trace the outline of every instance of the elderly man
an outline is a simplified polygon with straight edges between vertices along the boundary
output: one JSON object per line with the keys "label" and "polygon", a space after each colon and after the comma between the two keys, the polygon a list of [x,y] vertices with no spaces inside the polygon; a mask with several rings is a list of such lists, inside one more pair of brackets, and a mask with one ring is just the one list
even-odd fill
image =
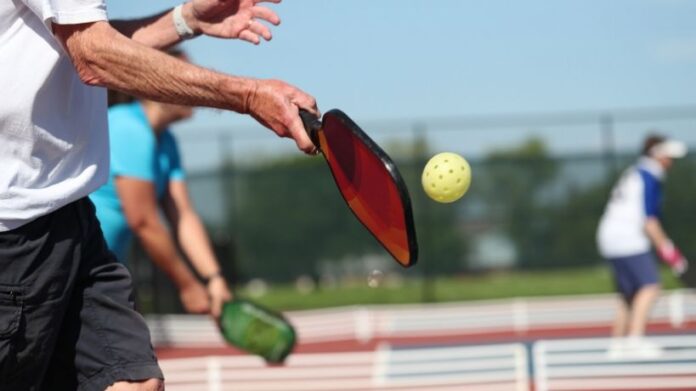
{"label": "elderly man", "polygon": [[204,69],[172,57],[158,50],[198,35],[240,39],[255,43],[272,37],[269,28],[260,21],[278,24],[278,15],[255,0],[193,0],[157,15],[130,21],[107,21],[105,0],[17,0],[0,2],[0,84],[2,91],[0,114],[0,390],[162,390],[164,385],[145,322],[133,307],[130,274],[108,251],[92,205],[86,196],[106,182],[109,167],[105,86],[145,98],[183,105],[216,107],[250,115],[282,137],[292,137],[302,151],[312,153],[314,149],[303,128],[297,111],[302,108],[318,114],[314,98],[285,82],[237,77]]}

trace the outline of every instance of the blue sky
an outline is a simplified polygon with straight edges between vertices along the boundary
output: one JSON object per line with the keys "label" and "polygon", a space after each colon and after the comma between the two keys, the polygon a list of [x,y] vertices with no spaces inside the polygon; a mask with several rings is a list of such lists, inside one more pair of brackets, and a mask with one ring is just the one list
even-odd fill
{"label": "blue sky", "polygon": [[[339,107],[359,121],[505,113],[528,113],[680,105],[696,105],[696,1],[682,0],[475,0],[285,0],[281,5],[269,5],[279,13],[283,23],[273,29],[274,39],[256,46],[241,42],[200,38],[184,44],[194,62],[225,72],[261,78],[278,78],[299,86],[316,97],[322,110]],[[107,1],[111,18],[141,16],[171,7],[176,1]],[[251,123],[237,115],[208,111],[200,112],[186,127],[247,126]]]}

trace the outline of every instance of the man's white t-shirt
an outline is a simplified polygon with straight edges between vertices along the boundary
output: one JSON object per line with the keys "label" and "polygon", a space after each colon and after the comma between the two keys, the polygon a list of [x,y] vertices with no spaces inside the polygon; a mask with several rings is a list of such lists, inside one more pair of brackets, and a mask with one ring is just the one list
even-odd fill
{"label": "man's white t-shirt", "polygon": [[106,91],[102,88],[88,86],[81,82],[68,56],[51,31],[52,24],[74,24],[107,20],[105,0],[2,0],[0,4],[0,125],[0,232],[14,229],[87,195],[104,183],[108,176],[108,148]]}
{"label": "man's white t-shirt", "polygon": [[645,222],[650,217],[660,219],[660,207],[662,196],[662,182],[665,174],[664,170],[656,160],[644,157],[640,159],[636,165],[626,170],[612,191],[612,195],[601,218],[597,234],[598,247],[601,255],[606,258],[620,258],[644,254],[651,250],[651,242],[645,231]]}

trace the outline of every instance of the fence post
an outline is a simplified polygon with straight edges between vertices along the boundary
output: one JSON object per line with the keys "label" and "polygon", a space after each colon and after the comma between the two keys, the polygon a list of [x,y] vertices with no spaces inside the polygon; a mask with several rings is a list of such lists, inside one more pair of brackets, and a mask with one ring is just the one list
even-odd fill
{"label": "fence post", "polygon": [[546,367],[546,351],[544,341],[539,341],[532,344],[533,358],[532,360],[533,364],[534,391],[548,391],[548,383]]}
{"label": "fence post", "polygon": [[208,358],[207,363],[207,375],[208,391],[222,391],[221,365],[219,357],[213,356]]}
{"label": "fence post", "polygon": [[528,348],[526,345],[517,344],[514,349],[515,363],[516,391],[529,391],[530,387],[530,368]]}
{"label": "fence post", "polygon": [[618,174],[618,164],[616,156],[616,148],[614,130],[614,120],[611,114],[608,113],[601,116],[599,120],[600,124],[600,129],[602,141],[602,147],[608,171],[613,179]]}
{"label": "fence post", "polygon": [[364,344],[368,342],[372,339],[374,335],[373,324],[373,318],[372,314],[369,309],[363,307],[359,307],[354,310],[355,330],[356,338],[359,342]]}
{"label": "fence post", "polygon": [[390,344],[382,342],[376,348],[374,353],[374,359],[372,375],[372,383],[375,388],[380,388],[386,384],[388,370],[391,351]]}
{"label": "fence post", "polygon": [[223,200],[226,200],[226,211],[230,219],[236,219],[236,195],[238,187],[234,182],[236,178],[236,168],[234,164],[233,143],[233,139],[229,132],[221,132],[218,136],[218,143],[220,162],[219,172],[220,172],[222,179],[221,188],[223,192],[221,196]]}
{"label": "fence post", "polygon": [[[434,282],[432,278],[432,270],[430,263],[435,259],[427,259],[428,254],[427,247],[419,247],[419,255],[423,282],[422,280],[421,302],[432,302],[436,300]],[[422,123],[416,123],[413,127],[414,139],[413,152],[415,156],[414,160],[416,165],[415,172],[418,173],[421,167],[424,167],[428,160],[428,155],[427,144],[425,136],[426,132],[426,126]],[[419,196],[421,213],[420,217],[421,223],[420,237],[421,237],[420,243],[428,243],[429,233],[430,231],[428,226],[433,223],[431,213],[430,202],[424,198],[422,191],[418,191]]]}
{"label": "fence post", "polygon": [[512,309],[513,321],[513,327],[514,331],[518,334],[526,334],[529,329],[529,316],[528,305],[527,300],[518,298],[514,300]]}
{"label": "fence post", "polygon": [[219,151],[218,151],[221,164],[223,167],[232,166],[234,157],[233,155],[232,134],[228,131],[223,131],[218,134],[218,143]]}
{"label": "fence post", "polygon": [[684,294],[682,290],[677,290],[670,293],[668,300],[669,314],[670,324],[675,328],[679,328],[683,326],[685,321],[685,313]]}

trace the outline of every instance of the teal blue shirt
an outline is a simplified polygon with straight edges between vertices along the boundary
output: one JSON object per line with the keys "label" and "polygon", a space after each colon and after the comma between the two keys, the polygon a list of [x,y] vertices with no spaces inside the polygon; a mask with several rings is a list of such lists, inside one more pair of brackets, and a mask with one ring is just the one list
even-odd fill
{"label": "teal blue shirt", "polygon": [[176,141],[168,129],[156,135],[150,125],[140,103],[135,103],[112,106],[108,113],[110,150],[110,175],[107,183],[89,196],[96,206],[97,214],[109,248],[116,254],[119,261],[124,262],[133,235],[127,223],[120,200],[116,191],[114,179],[119,176],[134,178],[152,182],[155,186],[158,199],[162,198],[170,181],[184,180],[184,176]]}

